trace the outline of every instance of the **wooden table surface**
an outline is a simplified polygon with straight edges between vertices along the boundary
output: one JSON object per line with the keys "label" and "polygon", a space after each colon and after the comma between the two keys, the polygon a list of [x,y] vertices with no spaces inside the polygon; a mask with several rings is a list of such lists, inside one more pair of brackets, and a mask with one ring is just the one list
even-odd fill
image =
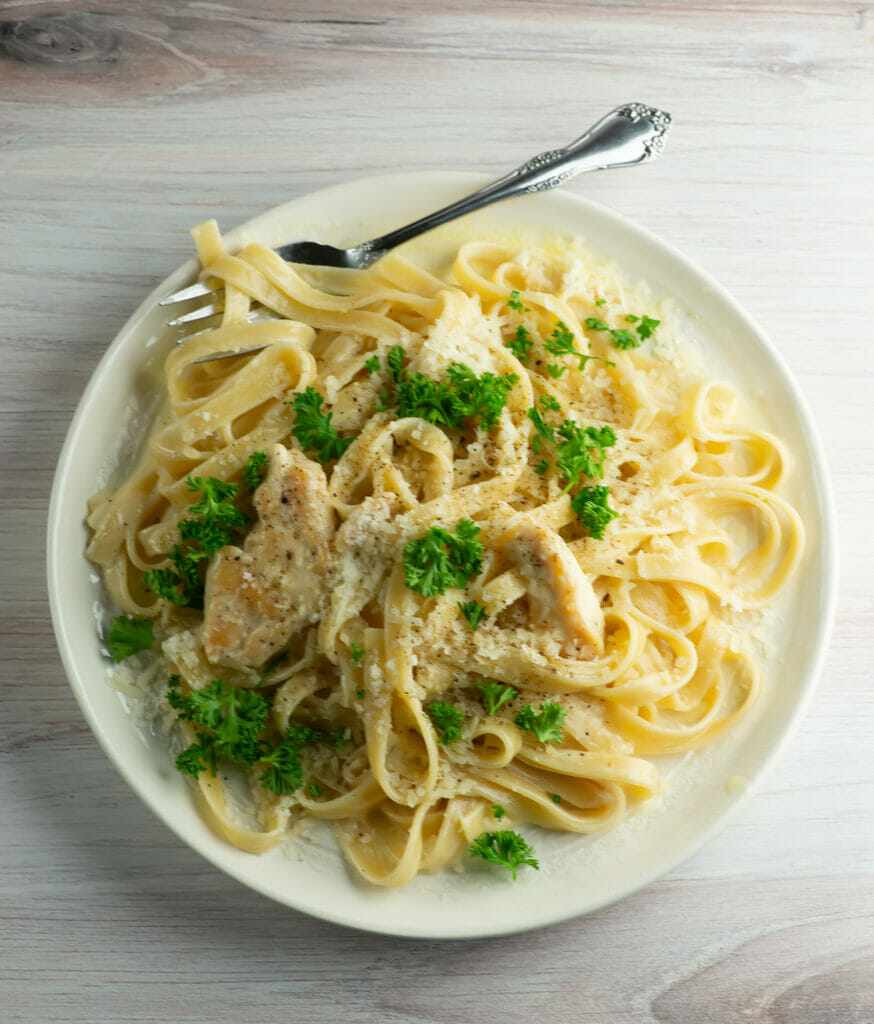
{"label": "wooden table surface", "polygon": [[[2,433],[2,693],[0,724],[0,1021],[597,1022],[843,1024],[874,1020],[874,835],[871,544],[874,473],[874,7],[862,0],[740,0],[728,3],[561,3],[531,1],[238,2],[0,2],[0,429]],[[665,107],[676,119],[667,154],[649,168],[583,177],[566,187],[610,206],[674,243],[723,282],[772,335],[810,402],[828,453],[840,521],[841,597],[830,655],[809,712],[779,762],[722,833],[676,871],[616,906],[547,929],[496,940],[438,943],[359,934],[284,910],[215,871],[168,832],[114,774],[73,700],[55,650],[44,585],[44,529],[53,466],[79,396],[104,348],[145,293],[189,254],[188,226],[215,214],[226,228],[287,198],[351,178],[399,169],[472,168],[497,174],[537,151],[569,141],[604,111],[633,98]]]}

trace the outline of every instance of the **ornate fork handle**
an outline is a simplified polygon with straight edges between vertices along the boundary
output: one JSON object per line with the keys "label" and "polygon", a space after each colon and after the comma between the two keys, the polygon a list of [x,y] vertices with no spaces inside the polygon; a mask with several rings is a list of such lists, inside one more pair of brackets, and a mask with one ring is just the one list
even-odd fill
{"label": "ornate fork handle", "polygon": [[374,262],[390,249],[446,222],[495,202],[532,192],[544,191],[558,186],[580,173],[633,165],[652,159],[661,152],[671,121],[670,114],[639,103],[629,103],[617,108],[602,118],[585,133],[564,148],[543,152],[501,178],[470,195],[400,228],[362,244],[354,249],[359,267]]}

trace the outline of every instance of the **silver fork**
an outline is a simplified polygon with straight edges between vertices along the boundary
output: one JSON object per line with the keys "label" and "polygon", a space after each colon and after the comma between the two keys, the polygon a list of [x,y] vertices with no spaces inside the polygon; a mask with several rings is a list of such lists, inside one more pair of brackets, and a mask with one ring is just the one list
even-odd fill
{"label": "silver fork", "polygon": [[[585,133],[564,148],[543,152],[496,181],[461,199],[402,227],[348,249],[310,241],[294,242],[275,249],[283,259],[292,263],[341,268],[363,269],[375,262],[390,250],[442,224],[493,203],[528,193],[553,189],[580,173],[636,165],[652,159],[661,152],[671,121],[670,114],[640,103],[630,103],[619,107],[604,116]],[[160,306],[216,295],[221,289],[201,281],[161,299]],[[214,300],[170,321],[171,327],[191,323],[221,313],[221,307]],[[215,353],[202,361],[239,355],[243,352]],[[178,339],[182,344],[190,335]]]}

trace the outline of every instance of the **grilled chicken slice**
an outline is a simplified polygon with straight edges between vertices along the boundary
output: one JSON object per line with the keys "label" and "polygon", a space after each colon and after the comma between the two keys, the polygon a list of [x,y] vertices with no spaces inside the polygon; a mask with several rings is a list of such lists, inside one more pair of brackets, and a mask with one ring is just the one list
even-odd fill
{"label": "grilled chicken slice", "polygon": [[216,553],[207,572],[205,589],[203,643],[207,657],[213,663],[235,667],[259,667],[281,651],[296,632],[319,619],[326,594],[326,572],[335,525],[323,468],[297,451],[275,443],[269,452],[269,472],[253,498],[259,519],[241,548],[230,546]]}
{"label": "grilled chicken slice", "polygon": [[516,530],[504,547],[504,551],[527,585],[532,618],[541,626],[559,625],[566,637],[565,654],[580,654],[585,646],[592,648],[597,655],[604,651],[604,615],[591,584],[564,540],[553,530],[531,524],[525,524]]}

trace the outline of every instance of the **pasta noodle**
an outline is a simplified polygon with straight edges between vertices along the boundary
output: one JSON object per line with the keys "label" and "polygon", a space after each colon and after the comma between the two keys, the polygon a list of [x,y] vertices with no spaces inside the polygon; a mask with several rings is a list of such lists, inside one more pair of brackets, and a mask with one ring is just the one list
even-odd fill
{"label": "pasta noodle", "polygon": [[[349,863],[371,884],[396,886],[455,861],[479,833],[495,828],[496,805],[510,821],[581,834],[605,830],[662,789],[656,757],[703,747],[752,707],[763,686],[761,666],[735,625],[773,601],[800,558],[804,531],[796,511],[778,492],[790,461],[780,440],[748,423],[733,389],[702,374],[673,339],[668,312],[658,328],[641,331],[640,297],[613,268],[594,265],[577,244],[532,251],[481,240],[462,245],[445,275],[432,273],[394,253],[347,278],[342,296],[319,288],[258,243],[229,254],[214,221],[193,231],[205,276],[225,283],[222,323],[175,346],[166,360],[166,401],[136,467],[119,487],[94,497],[88,557],[101,567],[108,594],[126,615],[153,619],[163,664],[190,693],[216,679],[271,695],[270,730],[280,738],[299,722],[343,739],[301,749],[304,785],[282,796],[259,785],[259,765],[245,769],[252,804],[241,811],[223,772],[198,774],[201,811],[228,841],[255,854],[272,846],[301,820],[328,820]],[[300,459],[293,399],[312,387],[323,400],[346,450],[325,465],[321,504],[329,521],[327,553],[314,571],[318,608],[267,661],[215,655],[205,612],[160,600],[143,582],[144,573],[166,564],[192,500],[186,481],[192,475],[237,483],[252,452]],[[480,420],[455,428],[395,411],[386,400],[386,359],[399,347],[409,370],[437,382],[458,362],[477,375],[516,376],[492,430]],[[457,586],[426,596],[406,579],[404,551],[436,525],[451,531],[467,518],[478,526],[482,565]],[[557,463],[560,422],[611,429],[615,440],[604,447],[603,478],[589,473],[572,482]],[[209,563],[206,600],[216,602],[223,570],[242,572],[240,588],[260,583],[233,565],[256,549],[254,529],[243,549],[226,548]],[[570,484],[606,487],[614,517],[600,531],[582,518]],[[519,722],[519,709],[560,707],[560,739],[545,742]],[[460,713],[459,737],[448,742],[432,713],[435,701]],[[492,680],[519,692],[489,715],[482,688]],[[561,355],[546,344],[559,327],[571,332],[577,354]],[[277,599],[293,601],[301,577],[278,570]],[[475,629],[460,606],[469,601],[483,608]],[[197,362],[214,353],[252,349],[234,358]],[[271,530],[266,504],[250,516]],[[318,461],[300,471],[322,475]]]}

